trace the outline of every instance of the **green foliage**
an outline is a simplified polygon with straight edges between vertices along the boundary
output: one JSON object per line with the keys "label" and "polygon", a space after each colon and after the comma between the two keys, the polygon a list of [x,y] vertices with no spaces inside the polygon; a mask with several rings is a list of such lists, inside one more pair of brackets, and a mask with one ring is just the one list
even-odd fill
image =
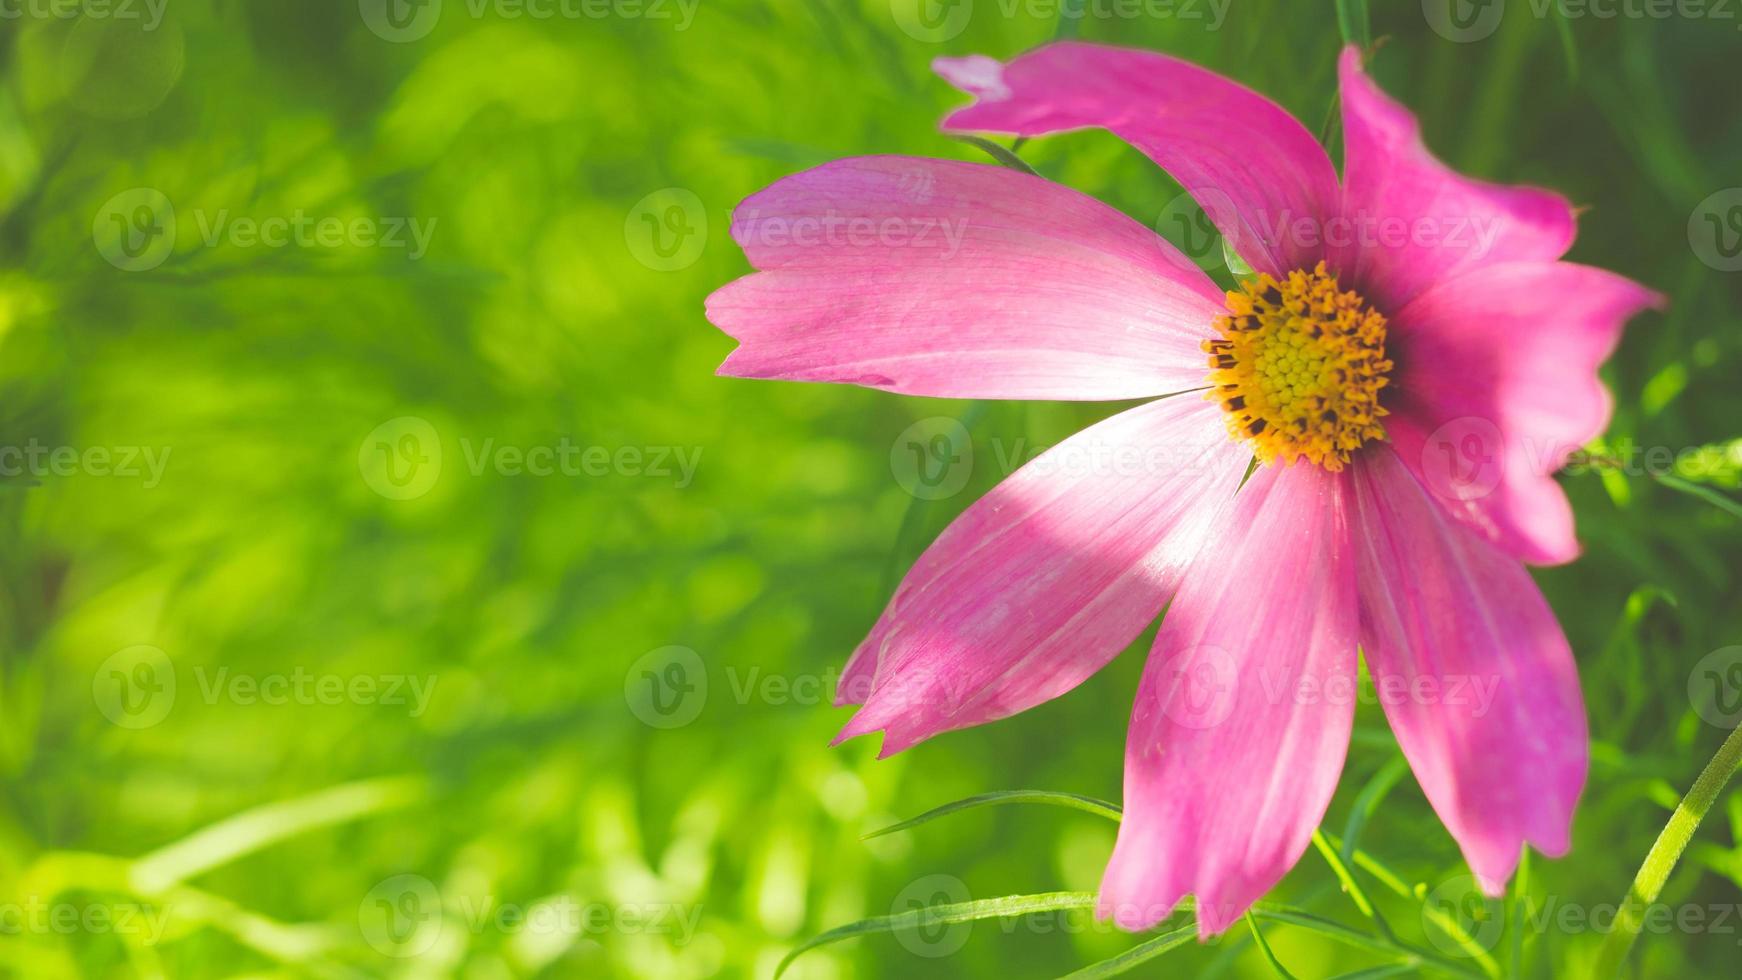
{"label": "green foliage", "polygon": [[[928,0],[575,2],[549,19],[495,0],[395,6],[376,0],[108,3],[7,5],[0,43],[0,448],[16,450],[0,483],[0,977],[759,977],[860,977],[1272,975],[1583,976],[1606,956],[1604,922],[1728,729],[1708,718],[1741,637],[1738,485],[1742,277],[1701,260],[1701,216],[1742,160],[1734,21],[1682,16],[1600,18],[1511,3],[1489,37],[1456,42],[1434,32],[1418,3],[1187,2],[1126,8],[984,1],[919,9]],[[928,71],[935,55],[1013,54],[1058,35],[1151,48],[1201,62],[1272,96],[1316,130],[1334,122],[1335,58],[1345,37],[1373,40],[1372,68],[1450,164],[1488,179],[1553,186],[1586,208],[1571,259],[1622,271],[1668,294],[1669,311],[1640,318],[1604,371],[1617,405],[1611,432],[1566,474],[1586,554],[1538,576],[1578,654],[1595,743],[1571,857],[1529,860],[1504,903],[1474,895],[1458,852],[1404,768],[1378,707],[1362,705],[1344,779],[1316,846],[1244,929],[1200,945],[1189,924],[1135,937],[1094,921],[1089,906],[1115,827],[1080,813],[1003,806],[861,840],[905,815],[1022,785],[1090,801],[1119,798],[1125,718],[1149,635],[1067,698],[878,762],[873,738],[828,746],[847,716],[830,689],[902,570],[947,521],[1030,453],[1111,412],[1112,406],[940,403],[851,388],[728,381],[712,373],[733,344],[704,321],[703,298],[748,268],[728,232],[736,202],[785,174],[842,155],[895,152],[1025,165],[1156,226],[1179,190],[1139,154],[1101,132],[982,147],[943,137],[935,122],[962,99]],[[1714,786],[1681,862],[1648,875],[1671,924],[1644,914],[1627,975],[1694,977],[1732,974],[1742,874],[1742,797]],[[963,487],[922,500],[903,489],[897,456],[904,430],[960,423],[976,450]],[[923,942],[841,932],[843,922],[916,924]],[[934,922],[918,909],[967,903],[993,916]],[[1042,914],[1016,915],[1008,897],[1073,895]],[[962,942],[940,956],[933,932],[960,926]]]}

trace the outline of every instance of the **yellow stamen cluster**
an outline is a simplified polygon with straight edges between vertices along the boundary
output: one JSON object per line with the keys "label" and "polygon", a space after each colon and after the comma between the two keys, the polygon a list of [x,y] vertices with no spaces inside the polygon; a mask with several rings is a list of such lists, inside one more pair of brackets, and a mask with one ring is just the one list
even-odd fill
{"label": "yellow stamen cluster", "polygon": [[1227,292],[1228,315],[1214,321],[1222,337],[1202,342],[1210,361],[1209,397],[1219,401],[1228,413],[1229,432],[1237,439],[1250,440],[1261,463],[1292,463],[1300,457],[1331,471],[1341,470],[1360,446],[1385,436],[1380,420],[1387,413],[1378,400],[1393,365],[1385,356],[1386,320],[1353,291],[1340,291],[1337,281],[1320,262],[1313,270],[1296,269],[1280,281],[1267,274],[1243,281],[1239,289]]}

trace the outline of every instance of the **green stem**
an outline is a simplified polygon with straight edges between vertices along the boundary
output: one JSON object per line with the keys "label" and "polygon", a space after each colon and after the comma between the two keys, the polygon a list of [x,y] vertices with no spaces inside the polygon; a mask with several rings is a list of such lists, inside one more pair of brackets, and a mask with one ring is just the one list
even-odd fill
{"label": "green stem", "polygon": [[1372,921],[1379,932],[1388,939],[1396,939],[1390,927],[1354,876],[1347,863],[1337,849],[1329,844],[1322,830],[1315,829],[1312,838],[1313,844],[1330,866],[1341,884],[1343,891],[1349,895],[1361,913]]}
{"label": "green stem", "polygon": [[1647,907],[1657,900],[1666,881],[1702,820],[1742,761],[1742,726],[1731,732],[1675,810],[1646,857],[1623,903],[1614,928],[1605,940],[1593,976],[1612,977],[1618,975],[1642,925]]}

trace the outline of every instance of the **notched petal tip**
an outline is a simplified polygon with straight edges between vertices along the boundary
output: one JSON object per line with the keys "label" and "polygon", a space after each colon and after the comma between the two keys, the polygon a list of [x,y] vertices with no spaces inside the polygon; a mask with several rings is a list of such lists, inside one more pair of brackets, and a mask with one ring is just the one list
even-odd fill
{"label": "notched petal tip", "polygon": [[911,726],[903,727],[900,717],[892,719],[862,707],[828,744],[832,747],[836,747],[851,739],[866,735],[877,734],[882,737],[876,759],[880,761],[886,759],[915,745],[924,740],[926,733],[915,731]]}

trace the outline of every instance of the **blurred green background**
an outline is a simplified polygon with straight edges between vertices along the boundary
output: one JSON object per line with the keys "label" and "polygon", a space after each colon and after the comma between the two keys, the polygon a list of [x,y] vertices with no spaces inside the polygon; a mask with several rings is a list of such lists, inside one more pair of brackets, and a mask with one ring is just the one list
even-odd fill
{"label": "blurred green background", "polygon": [[[1118,799],[1125,721],[1147,637],[1079,691],[1025,715],[874,762],[875,739],[827,747],[849,712],[827,705],[832,680],[908,561],[1021,452],[1052,443],[1110,410],[1107,406],[939,403],[850,388],[718,380],[712,371],[733,344],[702,319],[702,297],[748,268],[725,230],[734,203],[780,176],[831,158],[875,152],[987,159],[935,130],[956,96],[927,69],[937,54],[1012,55],[1061,33],[1173,52],[1246,81],[1318,128],[1332,123],[1339,16],[1329,1],[1092,3],[1073,19],[1048,0],[568,0],[361,0],[8,0],[0,6],[0,522],[0,974],[19,977],[767,977],[794,944],[829,927],[942,899],[1094,888],[1115,834],[1111,822],[1051,807],[981,809],[867,843],[864,832],[975,792],[1034,787]],[[1596,746],[1571,858],[1538,859],[1505,907],[1475,901],[1454,846],[1405,772],[1378,709],[1363,706],[1329,831],[1371,808],[1361,840],[1404,892],[1357,871],[1398,938],[1478,973],[1584,976],[1604,938],[1604,922],[1680,795],[1726,734],[1742,687],[1738,519],[1660,478],[1737,488],[1742,122],[1735,100],[1742,13],[1635,7],[1374,0],[1375,76],[1421,115],[1430,146],[1467,173],[1556,187],[1587,208],[1572,258],[1622,271],[1673,296],[1670,312],[1638,319],[1606,372],[1618,407],[1603,450],[1622,462],[1568,474],[1586,556],[1539,576],[1579,655]],[[864,938],[805,954],[788,975],[807,977],[1054,977],[1114,955],[1136,942],[1076,913]],[[1663,899],[1706,916],[1641,938],[1629,972],[1652,977],[1734,975],[1740,946],[1742,793],[1730,792],[1706,822]],[[1179,188],[1111,135],[1081,132],[1023,146],[1033,166],[1174,236]],[[900,465],[905,432],[969,427],[973,453],[954,493],[919,488]],[[1271,925],[1264,935],[1294,976],[1323,977],[1392,961],[1300,928]],[[1268,976],[1271,968],[1246,931],[1145,964],[1141,976]],[[1310,851],[1274,897],[1370,932],[1325,863]],[[1481,955],[1446,938],[1433,914],[1462,918]],[[1396,781],[1375,808],[1356,797]]]}

